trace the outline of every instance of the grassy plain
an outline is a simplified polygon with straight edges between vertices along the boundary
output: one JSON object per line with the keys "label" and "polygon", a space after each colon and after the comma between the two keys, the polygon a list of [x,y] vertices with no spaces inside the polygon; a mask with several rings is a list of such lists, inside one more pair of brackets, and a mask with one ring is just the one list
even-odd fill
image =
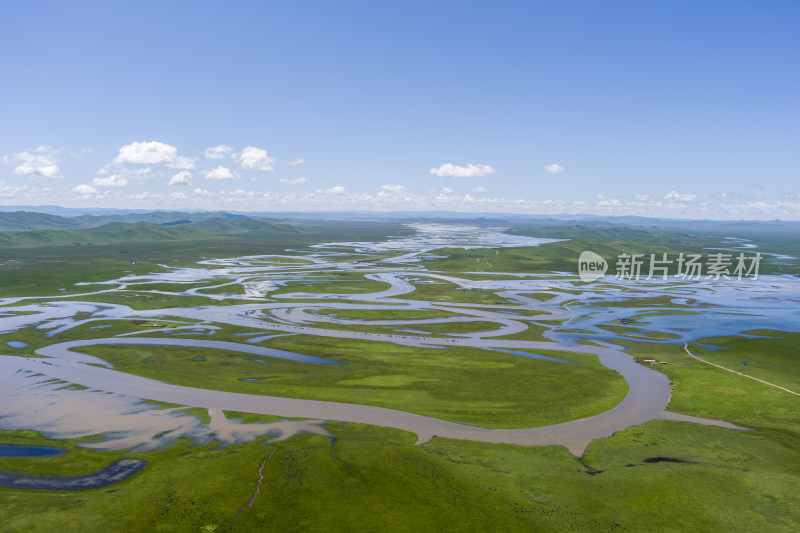
{"label": "grassy plain", "polygon": [[[762,435],[667,421],[653,421],[594,442],[581,461],[560,447],[520,447],[435,438],[422,446],[414,446],[414,436],[400,431],[356,424],[327,423],[336,444],[324,436],[300,435],[275,444],[275,452],[261,440],[229,448],[195,447],[184,441],[169,449],[129,455],[151,462],[141,474],[106,489],[69,493],[0,490],[0,519],[6,532],[52,531],[221,531],[416,531],[425,530],[490,531],[760,531],[793,532],[800,521],[800,500],[796,483],[800,470],[793,451]],[[52,458],[1,460],[0,469],[31,473],[46,471],[58,475],[95,470],[126,454],[114,452],[87,452],[68,440],[51,441],[31,432],[0,432],[3,443],[54,445],[71,449],[69,454]],[[262,463],[263,485],[251,508],[234,517],[252,498]]]}
{"label": "grassy plain", "polygon": [[[563,241],[543,244],[535,247],[490,249],[484,248],[466,250],[453,248],[436,250],[437,255],[447,257],[425,261],[428,269],[451,272],[502,272],[517,273],[546,271],[576,273],[578,258],[583,251],[589,250],[598,254],[608,262],[608,274],[617,274],[616,258],[621,254],[644,254],[645,266],[649,265],[650,255],[654,253],[658,259],[665,252],[674,261],[680,253],[715,253],[726,250],[731,254],[743,251],[749,257],[755,253],[754,249],[736,250],[724,236],[745,236],[753,238],[762,246],[755,251],[788,255],[784,258],[765,255],[758,270],[762,274],[797,274],[800,267],[800,249],[796,240],[796,228],[749,231],[745,228],[710,228],[703,231],[688,226],[680,229],[651,227],[644,229],[624,227],[592,227],[580,225],[568,226],[527,226],[523,224],[513,224],[508,233],[537,237],[567,239]],[[669,274],[677,274],[677,261],[669,265]]]}
{"label": "grassy plain", "polygon": [[474,289],[462,289],[452,283],[444,281],[438,281],[435,283],[417,283],[413,292],[398,297],[400,298],[414,300],[422,300],[434,302],[451,303],[482,304],[495,305],[512,303],[490,291]]}
{"label": "grassy plain", "polygon": [[[400,224],[385,223],[365,224],[333,221],[327,224],[307,223],[296,223],[292,229],[271,229],[225,234],[204,234],[200,238],[169,240],[158,239],[149,234],[123,235],[114,240],[95,245],[54,244],[46,242],[20,246],[0,243],[0,298],[15,296],[51,296],[59,294],[75,294],[87,292],[87,287],[74,284],[81,282],[106,281],[130,274],[137,275],[164,270],[164,266],[173,267],[193,266],[201,259],[273,254],[285,254],[287,249],[303,248],[320,242],[339,240],[345,237],[361,240],[383,240],[389,235],[404,235],[412,232]],[[18,238],[22,233],[13,235]]]}
{"label": "grassy plain", "polygon": [[[593,442],[580,460],[561,447],[516,447],[436,438],[418,447],[412,434],[373,426],[327,422],[334,441],[322,436],[299,435],[273,446],[264,446],[265,438],[233,447],[196,446],[183,439],[168,449],[135,453],[87,451],[75,439],[51,439],[32,431],[0,431],[0,444],[50,445],[71,450],[67,455],[47,458],[0,459],[0,471],[28,475],[74,475],[95,471],[124,456],[147,460],[150,465],[138,475],[105,489],[68,493],[0,489],[0,529],[11,532],[204,531],[618,531],[797,531],[800,526],[800,399],[744,377],[720,370],[688,357],[679,344],[656,344],[621,340],[631,354],[669,362],[654,368],[670,377],[673,388],[670,410],[729,421],[757,431],[743,432],[658,419]],[[516,427],[552,423],[603,411],[624,395],[624,384],[591,357],[561,352],[538,352],[584,363],[580,367],[468,349],[418,349],[366,341],[340,341],[295,334],[266,341],[264,345],[338,360],[346,364],[325,367],[250,356],[225,351],[133,346],[83,348],[114,363],[118,369],[174,383],[242,392],[366,403],[496,427]],[[378,240],[403,228],[365,224],[331,228],[311,224],[291,236],[250,233],[164,242],[131,241],[89,246],[37,246],[32,235],[27,246],[0,248],[0,297],[72,295],[103,286],[74,286],[77,281],[97,281],[163,270],[160,265],[187,266],[202,258],[274,253],[325,240]],[[579,250],[589,249],[609,258],[619,251],[688,251],[720,241],[717,235],[700,239],[616,230],[518,228],[520,234],[572,238],[570,242],[525,249],[436,251],[449,257],[425,262],[427,268],[451,271],[531,272],[545,270],[574,271]],[[799,333],[752,332],[777,339],[732,337],[704,339],[689,347],[704,358],[797,391],[800,386],[800,368],[796,356]],[[26,348],[5,350],[8,354],[30,356],[37,347],[61,341],[110,336],[144,329],[128,321],[95,321],[49,338],[33,326],[0,338],[26,342]],[[235,303],[131,291],[75,298],[128,305],[140,309]],[[509,303],[488,291],[464,291],[444,282],[419,285],[410,298],[481,304]],[[209,339],[245,342],[237,333],[256,332],[226,325]],[[785,235],[769,245],[786,253],[797,249]],[[261,464],[264,481],[252,507],[236,513],[253,497]],[[245,414],[246,422],[275,419]],[[352,281],[353,295],[368,286]],[[264,377],[262,382],[242,382],[249,377]],[[786,259],[780,269],[798,264]]]}
{"label": "grassy plain", "polygon": [[[176,384],[236,392],[374,405],[490,427],[531,427],[566,421],[603,412],[620,402],[628,387],[617,374],[597,364],[595,355],[580,356],[581,365],[570,365],[520,357],[498,352],[462,347],[442,349],[410,347],[374,341],[294,335],[268,339],[260,345],[331,359],[345,364],[317,365],[219,350],[150,346],[85,346],[77,351],[106,359],[118,370]],[[542,350],[536,353],[559,358],[572,358],[568,352]],[[217,333],[213,340],[243,340]],[[249,378],[263,378],[259,381],[241,381]],[[271,361],[267,365],[254,359]]]}
{"label": "grassy plain", "polygon": [[442,310],[389,309],[320,309],[315,312],[321,315],[326,315],[340,319],[353,320],[394,320],[442,318],[449,318],[459,316],[458,314]]}
{"label": "grassy plain", "polygon": [[392,287],[389,283],[367,279],[352,279],[354,276],[347,276],[344,280],[318,281],[310,282],[300,281],[293,281],[285,283],[281,289],[270,294],[270,296],[278,296],[295,293],[346,294],[344,295],[357,294],[366,294],[384,291]]}
{"label": "grassy plain", "polygon": [[[746,427],[758,429],[791,447],[800,455],[800,397],[738,375],[711,366],[688,356],[681,345],[667,344],[648,344],[625,341],[633,355],[652,357],[669,363],[654,367],[668,376],[672,384],[673,396],[669,409],[697,416],[721,419]],[[702,339],[689,345],[690,349],[703,358],[731,369],[746,373],[800,393],[800,364],[797,359],[796,345],[800,340],[800,333],[771,331],[749,332],[773,338],[726,337]],[[704,346],[718,346],[720,350],[704,348]]]}

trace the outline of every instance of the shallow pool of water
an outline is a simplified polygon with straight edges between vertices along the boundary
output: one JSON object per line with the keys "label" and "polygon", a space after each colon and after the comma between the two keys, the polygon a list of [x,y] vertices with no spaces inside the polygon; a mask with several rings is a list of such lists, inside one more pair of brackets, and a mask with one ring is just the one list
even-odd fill
{"label": "shallow pool of water", "polygon": [[27,347],[27,344],[23,342],[19,341],[7,341],[6,344],[11,347],[14,348],[23,348]]}
{"label": "shallow pool of water", "polygon": [[43,490],[80,491],[106,487],[124,480],[136,474],[145,468],[147,461],[134,459],[122,459],[116,461],[107,467],[103,469],[84,476],[70,477],[34,477],[18,476],[0,473],[0,486],[16,490]]}
{"label": "shallow pool of water", "polygon": [[68,453],[66,450],[50,447],[34,446],[12,445],[0,445],[0,457],[41,457],[61,455]]}

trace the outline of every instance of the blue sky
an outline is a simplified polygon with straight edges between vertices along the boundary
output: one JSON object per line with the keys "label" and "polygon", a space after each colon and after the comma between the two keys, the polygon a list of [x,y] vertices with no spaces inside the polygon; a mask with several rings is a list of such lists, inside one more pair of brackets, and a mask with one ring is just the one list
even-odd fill
{"label": "blue sky", "polygon": [[539,214],[570,213],[627,214],[701,218],[800,218],[800,2],[306,2],[34,2],[4,2],[0,8],[0,47],[3,81],[0,85],[0,204],[285,211],[342,209],[491,211]]}

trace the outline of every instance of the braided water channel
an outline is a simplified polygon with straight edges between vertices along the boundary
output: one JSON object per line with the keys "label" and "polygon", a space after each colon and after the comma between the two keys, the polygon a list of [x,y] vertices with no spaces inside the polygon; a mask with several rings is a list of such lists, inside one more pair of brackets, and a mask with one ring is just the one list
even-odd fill
{"label": "braided water channel", "polygon": [[[670,302],[642,321],[642,331],[667,331],[688,342],[706,336],[708,331],[737,333],[767,324],[774,329],[798,330],[800,306],[787,312],[785,301],[800,301],[800,284],[791,277],[765,276],[746,285],[720,282],[687,283],[676,280],[635,284],[606,278],[588,286],[569,273],[481,275],[479,281],[427,271],[424,261],[426,254],[439,247],[488,247],[537,246],[546,240],[505,235],[496,228],[438,226],[417,228],[421,236],[380,243],[329,243],[304,253],[205,260],[193,268],[171,269],[143,276],[128,276],[89,286],[81,302],[52,298],[45,305],[18,298],[0,301],[0,331],[5,341],[13,341],[13,332],[34,325],[50,336],[86,323],[143,318],[184,320],[185,324],[157,330],[170,337],[147,337],[148,330],[112,337],[52,344],[36,351],[40,358],[0,356],[1,395],[0,428],[46,429],[53,436],[123,433],[133,404],[138,417],[130,434],[105,448],[150,447],[154,438],[189,436],[203,443],[213,435],[224,443],[243,442],[271,432],[285,439],[298,432],[328,433],[319,426],[320,420],[338,420],[396,428],[416,433],[419,444],[435,436],[521,445],[562,445],[578,456],[592,440],[659,417],[737,428],[726,422],[700,419],[664,411],[670,396],[667,376],[640,365],[613,344],[617,334],[597,327],[617,318],[650,312],[650,307],[607,307],[603,303],[666,295]],[[543,427],[516,429],[487,429],[392,409],[364,405],[227,392],[175,385],[117,371],[100,358],[79,353],[80,346],[110,344],[152,344],[241,351],[265,357],[290,358],[310,364],[334,364],[338,361],[240,343],[181,338],[181,334],[213,331],[213,323],[277,332],[347,339],[363,339],[412,346],[453,348],[461,346],[523,354],[520,350],[561,350],[596,355],[602,364],[623,376],[630,390],[620,404],[596,416]],[[145,291],[150,293],[209,298],[209,305],[137,311],[123,305],[92,303],[93,294],[128,291],[154,283],[186,284],[184,292]],[[312,419],[306,423],[242,424],[217,415],[215,431],[175,410],[166,412],[141,404],[144,399],[192,407]],[[366,294],[274,293],[291,283],[312,283],[330,278],[331,272],[346,272],[390,284],[388,289]],[[490,291],[510,303],[493,305],[437,302],[407,298],[421,283],[449,282],[464,290]],[[350,320],[318,312],[322,310],[378,310],[440,310],[457,316],[431,319]],[[458,322],[495,323],[495,330],[434,336],[413,333],[414,326]],[[497,338],[525,331],[531,323],[545,327],[545,342]],[[401,326],[413,332],[385,334],[333,326]],[[80,411],[82,405],[98,402],[103,414],[89,423]],[[44,383],[52,378],[89,387],[89,391],[65,390]],[[238,305],[214,306],[214,300],[241,299]],[[60,405],[49,417],[37,405]],[[533,292],[552,296],[545,301],[530,297]],[[687,315],[700,307],[704,320]],[[226,293],[225,287],[243,287],[243,291]],[[100,399],[92,391],[114,393]],[[519,311],[541,313],[534,316],[520,316]]]}

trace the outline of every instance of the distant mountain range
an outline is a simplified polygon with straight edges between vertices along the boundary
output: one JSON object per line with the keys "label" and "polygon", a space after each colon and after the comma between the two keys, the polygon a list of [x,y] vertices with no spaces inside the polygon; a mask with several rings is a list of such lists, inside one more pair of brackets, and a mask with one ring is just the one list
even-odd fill
{"label": "distant mountain range", "polygon": [[395,226],[412,222],[463,223],[512,227],[514,233],[539,237],[599,239],[644,239],[645,233],[658,234],[663,232],[715,236],[723,236],[761,231],[792,237],[800,233],[800,221],[728,221],[652,219],[643,217],[549,216],[436,212],[400,212],[378,213],[373,212],[289,213],[274,214],[258,213],[155,211],[136,212],[110,209],[92,211],[96,214],[88,214],[81,210],[47,206],[34,209],[52,209],[62,214],[37,211],[8,211],[0,206],[0,247],[33,246],[71,244],[102,244],[124,241],[154,241],[200,239],[216,236],[260,232],[273,234],[294,232],[350,222],[375,224],[380,223]]}
{"label": "distant mountain range", "polygon": [[[496,223],[505,221],[517,223],[521,222],[551,225],[578,223],[585,225],[623,225],[633,227],[691,227],[720,225],[746,227],[752,225],[778,227],[800,227],[800,221],[727,220],[650,218],[638,216],[620,216],[581,214],[550,214],[546,215],[487,212],[423,211],[364,211],[264,212],[248,211],[236,212],[204,211],[187,212],[152,210],[132,210],[109,208],[68,208],[57,206],[0,206],[0,221],[5,213],[13,212],[52,215],[77,221],[77,227],[90,227],[113,221],[145,221],[157,223],[170,222],[183,218],[198,220],[210,218],[226,218],[243,217],[272,220],[336,220],[441,221],[456,220],[476,222]],[[0,231],[20,231],[8,227],[0,222]]]}
{"label": "distant mountain range", "polygon": [[113,222],[123,222],[127,223],[142,222],[148,222],[156,224],[173,225],[178,222],[185,223],[193,223],[210,219],[233,220],[240,220],[248,218],[244,215],[224,212],[201,212],[195,213],[159,211],[124,213],[110,213],[98,215],[89,215],[65,216],[39,212],[23,211],[0,211],[0,232],[13,232],[46,229],[77,229],[98,227]]}
{"label": "distant mountain range", "polygon": [[[119,215],[124,219],[104,223],[111,215],[95,217],[84,216],[69,218],[39,213],[18,212],[14,213],[0,213],[0,246],[31,246],[73,244],[105,244],[124,241],[155,241],[201,239],[233,234],[252,232],[263,232],[288,234],[298,232],[292,226],[257,220],[238,215],[220,216],[212,218],[188,218],[186,213]],[[142,217],[158,220],[169,219],[165,222],[135,221]],[[102,223],[93,227],[81,227],[94,222]]]}

